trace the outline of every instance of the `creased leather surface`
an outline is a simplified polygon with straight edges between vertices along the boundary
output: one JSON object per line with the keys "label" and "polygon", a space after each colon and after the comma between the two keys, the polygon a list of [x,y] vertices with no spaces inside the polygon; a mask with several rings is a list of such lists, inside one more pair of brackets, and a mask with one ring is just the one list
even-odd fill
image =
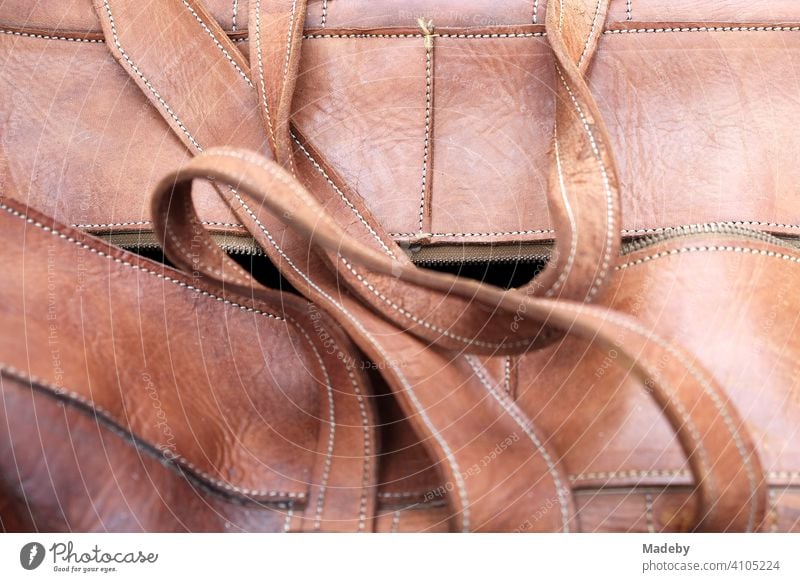
{"label": "creased leather surface", "polygon": [[[800,44],[800,32],[787,29],[800,20],[794,3],[728,2],[704,6],[643,0],[636,2],[629,22],[625,2],[613,1],[607,28],[667,27],[708,22],[724,25],[780,24],[787,30],[679,32],[639,32],[603,35],[589,79],[611,134],[619,162],[625,232],[628,236],[673,225],[732,220],[770,231],[797,232],[800,218],[795,199],[797,135],[786,122],[795,107],[794,69]],[[521,2],[503,8],[499,17],[494,3],[473,2],[450,9],[443,5],[428,14],[437,27],[459,27],[452,32],[478,34],[479,38],[436,38],[435,48],[430,242],[478,242],[552,238],[544,197],[554,87],[545,38],[532,36],[492,39],[479,36],[499,32],[525,35],[539,33]],[[150,229],[145,201],[157,175],[184,160],[184,152],[142,98],[134,94],[101,44],[2,35],[0,39],[3,127],[3,180],[35,184],[30,203],[69,224],[94,225],[99,231]],[[321,2],[311,2],[306,25],[308,32],[335,37],[306,39],[294,107],[296,123],[353,188],[357,189],[384,227],[400,240],[416,237],[425,117],[425,56],[416,17],[390,3],[330,3],[324,30],[321,25]],[[63,35],[89,33],[94,40],[103,37],[88,0],[70,2],[4,3],[0,10],[0,28]],[[389,26],[411,38],[337,38],[363,26]],[[219,230],[234,222],[210,195],[201,216]],[[232,28],[232,3],[209,2],[209,10],[229,32]],[[236,34],[248,35],[246,2],[239,2]],[[97,124],[125,129],[99,135]],[[374,120],[380,116],[384,130],[376,135]],[[546,2],[541,2],[537,22],[542,25]],[[753,50],[763,56],[756,62],[749,58]],[[43,169],[45,158],[55,165]]]}

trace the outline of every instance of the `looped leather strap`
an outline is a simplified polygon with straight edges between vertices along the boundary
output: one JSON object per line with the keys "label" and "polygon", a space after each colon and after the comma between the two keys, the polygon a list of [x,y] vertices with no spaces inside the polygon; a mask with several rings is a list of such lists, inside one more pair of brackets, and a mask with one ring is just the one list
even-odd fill
{"label": "looped leather strap", "polygon": [[[159,237],[168,255],[183,265],[187,260],[180,247],[172,244],[166,234],[171,223],[179,227],[200,223],[190,205],[191,181],[197,178],[211,177],[232,186],[225,200],[248,227],[258,242],[266,247],[270,244],[259,225],[264,223],[265,211],[281,219],[310,243],[341,255],[344,259],[390,276],[485,303],[500,311],[517,309],[522,303],[531,317],[548,322],[563,331],[617,350],[632,373],[648,387],[676,431],[693,471],[699,501],[695,527],[709,531],[738,530],[751,531],[761,524],[766,506],[765,478],[754,446],[738,414],[711,377],[681,349],[645,329],[633,318],[597,307],[555,300],[528,297],[516,290],[505,291],[479,282],[405,266],[384,256],[353,240],[331,220],[322,207],[294,179],[275,164],[255,154],[219,147],[199,157],[161,183],[154,198],[154,219]],[[225,255],[217,249],[218,261]]]}
{"label": "looped leather strap", "polygon": [[[560,512],[550,512],[535,525],[543,530],[569,529],[573,509],[558,460],[519,409],[496,394],[488,383],[481,382],[468,360],[456,354],[429,347],[407,334],[397,333],[404,320],[391,313],[393,324],[375,314],[387,314],[386,306],[365,308],[363,289],[378,289],[369,281],[347,281],[351,288],[362,289],[361,302],[340,288],[341,272],[335,275],[308,250],[308,241],[260,210],[261,194],[279,187],[276,182],[263,183],[264,176],[248,174],[264,163],[240,152],[216,153],[212,164],[204,159],[180,173],[179,194],[191,178],[218,173],[238,185],[243,176],[255,178],[250,203],[226,193],[234,209],[295,287],[330,311],[367,354],[385,367],[385,375],[409,419],[433,455],[453,492],[449,499],[455,511],[453,525],[459,529],[512,529],[540,507],[537,500],[557,498]],[[334,223],[351,225],[355,240],[376,245],[385,256],[383,276],[392,286],[384,297],[424,313],[433,298],[457,307],[465,301],[464,291],[477,294],[479,307],[507,318],[511,306],[528,310],[526,333],[541,327],[542,321],[591,338],[599,337],[636,361],[632,371],[653,381],[654,391],[676,428],[697,477],[701,511],[697,519],[698,527],[709,529],[744,529],[759,521],[765,506],[762,471],[739,421],[710,379],[676,348],[637,328],[634,320],[609,321],[588,308],[569,303],[519,297],[520,293],[467,287],[452,293],[453,280],[430,278],[416,282],[408,266],[396,277],[397,265],[406,261],[353,193],[348,191],[313,149],[307,148],[308,157],[298,157],[297,173],[327,205],[328,214]],[[225,131],[225,126],[250,116],[258,101],[248,102],[253,90],[240,82],[235,47],[213,23],[196,32],[185,26],[170,31],[170,42],[151,51],[153,39],[163,39],[159,22],[173,22],[192,2],[160,2],[171,18],[138,20],[138,33],[127,36],[126,47],[116,42],[108,44],[130,75],[140,76],[142,91],[195,152],[214,144],[231,143],[262,151],[268,137]],[[190,49],[196,64],[213,74],[198,76],[194,87],[177,84],[162,65],[163,55],[176,45]],[[505,451],[489,470],[465,478],[465,471],[513,431],[522,431],[526,437]],[[110,11],[104,15],[103,6],[127,4],[121,0],[96,0],[107,36],[116,35]],[[187,99],[187,91],[228,105],[224,111]],[[424,325],[414,332],[423,337],[441,335]],[[210,122],[216,129],[197,141],[195,130],[208,128]],[[479,330],[497,334],[496,318]],[[348,259],[371,259],[356,247]],[[333,254],[340,263],[335,247],[323,246],[329,262]],[[669,374],[652,364],[660,359],[668,362]],[[306,205],[308,195],[292,199],[291,205]],[[249,168],[230,168],[229,163],[237,158]],[[162,183],[161,195],[172,190],[173,181]],[[447,311],[444,318],[458,318],[458,312]],[[416,286],[426,293],[406,294]],[[375,260],[375,273],[381,273],[381,263]],[[618,337],[628,342],[627,347],[617,345]],[[322,221],[316,212],[304,216]]]}
{"label": "looped leather strap", "polygon": [[[523,289],[529,294],[591,302],[601,296],[619,249],[620,207],[615,165],[601,117],[580,72],[590,61],[606,15],[607,0],[570,0],[571,13],[565,18],[548,18],[548,30],[554,53],[558,78],[552,169],[547,198],[556,234],[554,254],[543,272]],[[511,314],[486,311],[473,302],[435,291],[424,294],[373,274],[361,272],[351,265],[339,269],[339,276],[355,294],[403,328],[445,348],[485,354],[514,353],[545,345],[556,337],[552,329],[517,312]],[[250,21],[256,29],[251,36],[251,58],[262,108],[278,143],[291,143],[289,121],[292,89],[298,75],[302,32],[296,21],[297,14],[305,14],[307,0],[257,0],[251,4]],[[325,167],[319,154],[311,156],[312,166],[300,155],[298,174],[320,201],[336,201],[339,195],[357,205],[358,193],[347,191],[333,169]],[[392,246],[370,229],[354,223],[354,237],[388,255]],[[328,183],[311,184],[305,179],[321,167],[331,179],[333,191]],[[581,40],[582,52],[569,51],[564,44]],[[339,220],[352,219],[351,207],[334,217]],[[288,165],[280,148],[275,149],[276,158],[284,167]],[[581,19],[573,16],[579,13],[577,3],[592,17]],[[383,298],[395,296],[396,310]],[[262,30],[262,22],[273,22],[269,30]],[[305,153],[312,149],[308,143],[300,142]],[[366,209],[356,208],[356,214],[366,214]],[[361,220],[366,227],[373,221]]]}

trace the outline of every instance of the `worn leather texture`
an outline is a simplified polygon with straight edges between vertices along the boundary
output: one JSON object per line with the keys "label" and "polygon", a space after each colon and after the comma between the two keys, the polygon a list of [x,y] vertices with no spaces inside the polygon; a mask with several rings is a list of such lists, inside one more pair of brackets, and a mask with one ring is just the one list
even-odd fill
{"label": "worn leather texture", "polygon": [[[8,267],[0,292],[11,332],[0,341],[4,423],[9,427],[0,503],[3,529],[329,531],[786,531],[798,528],[797,359],[795,288],[800,256],[787,242],[744,227],[791,234],[796,206],[790,192],[796,139],[787,124],[797,104],[768,68],[789,67],[797,33],[786,2],[767,15],[743,1],[701,11],[690,3],[562,1],[494,3],[351,3],[274,0],[223,2],[97,0],[93,3],[10,3],[4,22],[9,98],[3,130],[2,248]],[[414,266],[397,243],[482,243],[554,238],[549,264],[533,281],[511,290]],[[246,232],[301,296],[266,288],[214,244],[209,232]],[[80,231],[151,230],[175,268],[146,261]],[[620,251],[623,237],[663,231],[666,225],[735,221],[676,231]],[[73,451],[115,451],[100,458],[63,453],[68,440]],[[720,72],[721,62],[739,90],[734,99]],[[742,47],[762,56],[782,55],[758,66]],[[167,449],[161,413],[170,420]]]}
{"label": "worn leather texture", "polygon": [[[552,224],[545,201],[555,80],[543,23],[547,2],[520,1],[504,2],[397,3],[392,1],[324,2],[309,2],[300,70],[292,110],[295,125],[366,202],[380,224],[397,240],[421,240],[426,243],[507,241],[552,238]],[[694,3],[635,0],[628,15],[626,0],[613,0],[588,77],[614,144],[620,177],[624,235],[632,236],[684,224],[734,220],[764,231],[798,233],[800,218],[793,187],[800,177],[792,153],[797,147],[797,135],[787,121],[796,111],[794,68],[800,46],[800,7],[790,1],[764,3],[745,0]],[[185,161],[186,152],[112,59],[90,0],[3,3],[0,10],[3,99],[2,180],[32,185],[27,201],[61,221],[99,232],[150,229],[146,198],[161,174]],[[207,5],[214,18],[243,48],[251,32],[246,1],[210,0]],[[229,212],[209,194],[198,199],[203,219],[218,230],[238,230]],[[423,35],[416,22],[418,15],[432,20],[436,29],[431,67],[427,67]],[[242,120],[229,131],[242,130]]]}

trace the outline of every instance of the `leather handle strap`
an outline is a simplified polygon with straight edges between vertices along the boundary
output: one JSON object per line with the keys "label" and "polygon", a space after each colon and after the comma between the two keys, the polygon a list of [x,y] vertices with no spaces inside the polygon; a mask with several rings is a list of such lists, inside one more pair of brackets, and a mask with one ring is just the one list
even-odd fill
{"label": "leather handle strap", "polygon": [[[449,516],[453,530],[507,531],[519,527],[521,518],[539,512],[542,499],[557,499],[560,510],[549,512],[535,523],[539,531],[569,530],[574,512],[566,478],[556,456],[523,413],[480,379],[465,359],[427,344],[410,334],[398,333],[397,326],[342,288],[341,279],[314,253],[309,253],[307,242],[279,221],[263,215],[257,225],[269,257],[294,287],[333,316],[365,353],[380,366],[408,420],[453,492],[446,497],[453,512]],[[95,0],[98,14],[109,41],[106,45],[140,87],[144,95],[194,154],[214,145],[233,144],[271,154],[268,134],[258,122],[236,131],[242,119],[258,118],[258,100],[254,88],[242,78],[236,66],[238,50],[216,25],[190,9],[196,1],[162,0],[130,6],[128,0]],[[323,195],[328,196],[332,218],[344,224],[352,223],[383,242],[386,253],[405,258],[358,198],[344,188],[321,160],[304,157],[300,175]],[[488,470],[463,476],[504,440],[513,434],[521,435]],[[195,74],[189,84],[186,75],[172,75],[176,62],[170,57],[176,45],[193,61],[187,65]],[[421,296],[417,301],[425,307],[431,303]],[[148,18],[136,18],[143,11]]]}
{"label": "leather handle strap", "polygon": [[501,311],[518,311],[521,305],[534,318],[547,322],[560,330],[617,350],[630,371],[647,386],[671,423],[688,458],[695,479],[697,499],[696,529],[711,531],[753,531],[762,523],[766,509],[766,480],[754,446],[740,417],[711,376],[681,349],[645,329],[633,318],[601,308],[559,300],[530,297],[519,291],[505,291],[479,282],[405,266],[355,241],[333,222],[312,196],[279,166],[255,154],[227,148],[216,148],[195,159],[160,184],[154,199],[154,221],[168,254],[183,262],[180,248],[170,244],[166,232],[173,219],[178,225],[198,222],[189,204],[193,179],[210,177],[232,186],[225,200],[248,227],[258,242],[266,247],[270,244],[260,227],[268,213],[279,218],[312,244],[341,255],[344,259],[392,277],[479,301]]}
{"label": "leather handle strap", "polygon": [[[553,155],[547,199],[555,229],[555,252],[543,272],[525,288],[530,294],[591,302],[601,296],[619,249],[620,204],[614,160],[608,144],[609,140],[593,98],[581,75],[591,59],[599,36],[602,31],[609,0],[560,0],[550,4],[547,28],[556,62],[557,82]],[[408,308],[389,313],[379,296],[390,292],[384,280],[340,269],[340,276],[351,284],[352,291],[410,331],[449,349],[464,349],[464,342],[455,338],[474,339],[468,349],[483,353],[518,352],[521,346],[540,346],[552,340],[553,333],[528,321],[513,321],[503,315],[480,312],[451,298],[439,295],[430,299],[435,304],[450,303],[443,317],[431,312],[413,317],[402,317]],[[250,21],[256,29],[251,36],[250,50],[262,111],[279,144],[291,144],[291,98],[298,74],[302,41],[302,25],[297,23],[297,14],[305,14],[305,0],[257,0],[251,4]],[[359,239],[381,252],[386,252],[386,242],[366,229]],[[289,152],[282,147],[275,152],[279,163],[294,169]],[[331,168],[326,169],[337,189],[342,190],[342,183]],[[337,199],[336,193],[323,190],[324,200]],[[513,326],[515,331],[507,336],[497,334],[496,330],[508,330]],[[357,193],[347,192],[348,200],[359,199]],[[420,326],[416,320],[432,322],[433,326]],[[397,288],[393,294],[401,298],[406,294]],[[444,328],[452,329],[451,335],[436,331]],[[268,29],[260,23],[273,22]],[[369,277],[367,290],[362,282]]]}

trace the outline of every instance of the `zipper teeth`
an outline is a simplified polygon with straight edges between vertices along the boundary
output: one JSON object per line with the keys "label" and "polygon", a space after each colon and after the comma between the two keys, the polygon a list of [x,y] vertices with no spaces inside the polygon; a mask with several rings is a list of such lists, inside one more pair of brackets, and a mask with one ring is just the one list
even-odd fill
{"label": "zipper teeth", "polygon": [[659,234],[640,238],[629,242],[622,245],[621,254],[625,255],[666,241],[689,236],[704,234],[721,234],[745,237],[783,247],[796,248],[787,241],[766,233],[737,225],[733,223],[720,222],[716,223],[696,224],[668,228]]}
{"label": "zipper teeth", "polygon": [[[414,250],[405,249],[414,264],[429,266],[441,266],[484,263],[493,264],[526,263],[545,262],[549,260],[553,245],[539,242],[519,245],[428,247]],[[697,224],[666,228],[661,233],[632,240],[622,245],[620,254],[625,255],[650,247],[669,240],[703,234],[720,234],[738,236],[796,250],[800,247],[800,239],[782,239],[767,233],[727,222]],[[161,248],[151,231],[124,233],[98,234],[99,237],[114,245],[127,249],[146,249],[153,250]],[[263,256],[264,252],[251,237],[234,234],[224,234],[212,233],[211,237],[225,252],[233,254]],[[519,248],[519,253],[508,252],[512,248]]]}
{"label": "zipper teeth", "polygon": [[[109,243],[128,250],[144,249],[151,250],[156,250],[161,248],[152,232],[144,231],[145,232],[96,235]],[[258,256],[264,256],[263,252],[253,238],[237,235],[211,233],[211,237],[220,248],[227,253]]]}

